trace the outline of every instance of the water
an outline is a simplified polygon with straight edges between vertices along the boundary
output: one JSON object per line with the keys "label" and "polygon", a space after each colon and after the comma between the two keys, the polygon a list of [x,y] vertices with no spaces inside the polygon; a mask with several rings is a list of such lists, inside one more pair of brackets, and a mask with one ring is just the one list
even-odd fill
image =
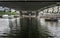
{"label": "water", "polygon": [[[44,38],[60,38],[60,21],[56,22],[50,21],[51,22],[42,20],[41,19],[44,19],[42,18],[40,19],[40,26],[39,30],[40,28],[40,32],[42,35],[40,36],[44,36],[40,38],[46,37]],[[42,31],[42,32],[41,33],[41,31]]]}
{"label": "water", "polygon": [[35,18],[25,18],[21,19],[21,38],[39,38],[39,35],[37,23],[37,19]]}
{"label": "water", "polygon": [[0,19],[0,36],[3,35],[5,34],[3,33],[7,33],[8,34],[10,29],[9,26],[9,24],[8,19]]}
{"label": "water", "polygon": [[20,19],[19,18],[15,19],[17,18],[10,19],[6,18],[8,19],[0,18],[0,38],[15,38],[15,36],[19,34],[20,30]]}
{"label": "water", "polygon": [[50,21],[52,22],[48,22],[43,19],[45,18],[41,18],[39,21],[37,18],[20,18],[22,19],[16,18],[18,19],[14,18],[12,19],[0,19],[0,38],[60,38],[60,21],[56,22]]}

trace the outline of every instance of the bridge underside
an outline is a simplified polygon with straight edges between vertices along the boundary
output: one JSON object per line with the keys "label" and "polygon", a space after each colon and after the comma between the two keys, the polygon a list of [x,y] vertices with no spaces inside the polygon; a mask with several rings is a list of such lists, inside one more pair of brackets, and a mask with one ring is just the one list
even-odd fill
{"label": "bridge underside", "polygon": [[21,10],[31,11],[40,9],[41,8],[52,5],[58,3],[56,2],[0,2],[0,6],[12,8],[20,11]]}
{"label": "bridge underside", "polygon": [[[41,9],[41,8],[45,7],[59,3],[60,2],[0,2],[0,6],[11,8],[19,11],[36,11]],[[28,15],[32,13],[31,12],[27,12]],[[35,16],[39,13],[37,12],[36,12]],[[21,13],[22,13],[23,12],[21,12]]]}
{"label": "bridge underside", "polygon": [[60,1],[60,0],[0,0],[1,1]]}

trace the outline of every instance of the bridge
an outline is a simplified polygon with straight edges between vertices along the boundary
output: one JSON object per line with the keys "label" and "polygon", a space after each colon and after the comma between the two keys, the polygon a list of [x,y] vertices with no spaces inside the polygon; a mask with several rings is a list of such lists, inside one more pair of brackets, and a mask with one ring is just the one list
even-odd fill
{"label": "bridge", "polygon": [[[2,6],[4,8],[4,7],[8,7],[11,10],[11,9],[15,9],[16,11],[19,11],[20,13],[19,15],[20,15],[21,18],[23,16],[23,17],[30,17],[29,15],[31,15],[31,17],[39,17],[39,13],[41,13],[42,10],[44,12],[45,9],[48,9],[54,7],[54,6],[58,6],[58,9],[60,4],[59,2],[4,2],[2,1],[2,2],[0,2],[0,6]],[[44,15],[40,17],[47,17],[50,14]],[[53,14],[52,16],[49,17],[52,17],[53,16],[53,17],[56,16],[56,15]],[[49,13],[49,10],[45,11],[46,12]],[[54,13],[53,10],[52,11],[50,11],[52,13],[53,12]],[[60,15],[57,15],[59,17]],[[58,11],[58,10],[57,11]],[[58,13],[58,12],[57,12]]]}
{"label": "bridge", "polygon": [[[16,20],[14,19],[14,20],[10,19],[9,20],[13,20],[9,22],[10,23],[10,27],[12,32],[11,34],[14,33],[17,34],[18,37],[20,37],[20,38],[37,38],[37,37],[40,37],[38,33],[38,30],[41,31],[40,29],[40,26],[39,23],[37,22],[37,19],[35,19],[37,17],[40,19],[41,16],[42,18],[48,18],[48,17],[51,18],[51,17],[55,17],[56,16],[56,17],[60,17],[60,12],[59,11],[60,9],[59,8],[60,8],[59,6],[60,6],[60,3],[59,2],[26,2],[27,0],[25,0],[25,2],[0,2],[0,6],[2,6],[2,8],[8,7],[11,13],[11,9],[14,9],[14,10],[19,11],[20,14],[19,14],[20,15],[19,17],[22,17],[22,19],[19,18],[19,19],[16,18]],[[58,9],[57,11],[54,9],[56,5]],[[19,31],[19,33],[15,33],[16,31]],[[14,28],[12,29],[13,26],[12,25],[14,25]],[[12,21],[16,21],[12,23]],[[53,37],[52,35],[50,37]],[[4,38],[1,36],[1,38]],[[51,9],[53,9],[52,11]],[[18,21],[20,22],[18,23]],[[17,30],[15,30],[16,28]],[[7,37],[6,35],[5,37]],[[47,8],[47,11],[46,11]],[[26,18],[26,17],[28,17]],[[4,24],[2,23],[2,24]],[[17,25],[17,24],[19,24]],[[15,27],[17,27],[15,28]],[[13,0],[12,0],[13,1]],[[15,16],[16,17],[16,16]],[[30,19],[29,19],[30,18]],[[32,18],[33,18],[33,19]],[[4,25],[5,26],[5,25]],[[39,28],[39,29],[38,28]],[[38,30],[37,30],[38,29]],[[5,34],[5,33],[4,33]],[[8,34],[9,35],[9,34]],[[12,36],[12,35],[11,35]],[[45,35],[44,35],[45,36]],[[49,36],[49,35],[48,35]],[[9,37],[10,38],[10,37]],[[17,37],[16,38],[17,38]]]}
{"label": "bridge", "polygon": [[[41,8],[43,8],[43,7],[51,6],[51,5],[55,5],[60,2],[0,2],[0,6],[2,6],[4,8],[4,7],[7,7],[11,9],[15,9],[16,11],[18,10],[20,12],[20,16],[27,14],[29,15],[29,14],[32,14],[32,11],[35,11],[33,15],[35,14],[35,16],[38,16],[39,11],[41,10]],[[27,13],[26,13],[25,12],[23,13],[22,11],[27,11]],[[44,8],[45,9],[45,8]],[[25,14],[24,14],[25,13]]]}
{"label": "bridge", "polygon": [[55,18],[60,18],[60,14],[47,14],[43,15],[40,15],[40,18],[52,18],[57,17]]}
{"label": "bridge", "polygon": [[57,4],[49,6],[42,8],[39,10],[37,11],[39,11],[38,16],[38,18],[60,18],[60,4],[58,2]]}

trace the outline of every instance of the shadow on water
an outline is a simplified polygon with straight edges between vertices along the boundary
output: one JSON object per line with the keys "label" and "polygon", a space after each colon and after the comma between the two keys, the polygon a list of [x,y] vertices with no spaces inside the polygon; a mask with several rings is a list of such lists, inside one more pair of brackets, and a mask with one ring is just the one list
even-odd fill
{"label": "shadow on water", "polygon": [[[17,27],[17,25],[15,26],[15,24],[14,25],[16,28],[15,29],[17,29],[17,30],[14,31],[11,30],[10,34],[9,33],[7,37],[4,38],[48,38],[49,37],[49,38],[54,38],[54,37],[52,37],[50,34],[52,34],[49,32],[49,29],[47,28],[47,25],[45,25],[43,26],[41,25],[40,20],[37,19],[37,18],[22,18],[20,19],[20,25]],[[20,29],[20,31],[18,31],[18,27],[21,27],[19,28]],[[15,32],[16,35],[12,35]],[[47,23],[45,22],[46,24],[48,24],[48,22]],[[12,23],[11,25],[13,25]],[[4,36],[2,37],[3,38]],[[16,23],[17,23],[17,22]],[[16,32],[15,31],[16,31]],[[13,32],[13,33],[12,32]]]}
{"label": "shadow on water", "polygon": [[[31,18],[30,20],[29,18],[22,18],[20,19],[20,25],[19,26],[20,26],[20,31],[18,31],[17,27],[18,28],[17,25],[15,23],[17,23],[16,21],[15,22],[12,22],[10,21],[10,28],[12,28],[10,29],[10,33],[9,34],[7,34],[7,36],[1,36],[0,38],[39,38],[39,32],[38,32],[37,19],[36,18]],[[13,29],[13,27],[15,27],[15,31],[11,29]],[[13,35],[14,33],[15,35]],[[13,25],[14,25],[14,26]],[[16,31],[16,32],[15,31]]]}
{"label": "shadow on water", "polygon": [[21,18],[20,21],[21,28],[20,26],[21,32],[20,30],[19,34],[15,34],[17,35],[12,38],[46,38],[50,37],[54,38],[52,36],[48,34],[49,32],[48,33],[48,28],[43,29],[43,28],[40,23],[37,19],[38,18]]}
{"label": "shadow on water", "polygon": [[37,19],[35,18],[30,18],[32,19],[27,18],[23,18],[23,20],[22,18],[20,22],[21,24],[21,35],[20,33],[21,37],[19,38],[39,38],[39,34],[37,24]]}
{"label": "shadow on water", "polygon": [[[20,31],[18,32],[18,34],[16,34],[16,36],[10,38],[55,38],[55,34],[57,35],[57,38],[59,34],[56,34],[56,33],[60,33],[60,30],[59,29],[60,29],[59,25],[60,26],[60,22],[47,22],[46,21],[45,22],[44,21],[41,23],[40,20],[37,19],[37,18],[22,18],[20,19]],[[59,27],[59,28],[58,27]],[[55,34],[54,34],[55,33]]]}

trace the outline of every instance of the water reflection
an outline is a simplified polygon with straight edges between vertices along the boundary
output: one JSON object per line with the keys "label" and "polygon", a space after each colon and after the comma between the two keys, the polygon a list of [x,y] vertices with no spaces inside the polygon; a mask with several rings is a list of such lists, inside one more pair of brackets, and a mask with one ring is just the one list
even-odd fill
{"label": "water reflection", "polygon": [[[39,20],[36,19],[38,18],[30,18],[32,19],[26,18],[20,18],[22,19],[18,18],[17,19],[15,18],[13,19],[0,19],[0,34],[1,38],[3,38],[1,35],[5,36],[3,37],[6,38],[60,38],[60,21],[56,22],[51,21],[51,22],[46,21],[42,18]],[[6,37],[7,36],[9,37]]]}
{"label": "water reflection", "polygon": [[6,19],[3,18],[0,18],[0,38],[16,38],[14,36],[18,35],[18,34],[20,31],[20,18],[16,18],[10,19],[6,18],[8,19],[4,18]]}
{"label": "water reflection", "polygon": [[[49,34],[45,36],[51,36],[50,37],[51,38],[52,35],[53,38],[60,38],[60,21],[56,22],[50,21],[51,22],[45,21],[40,19],[41,29],[43,31],[43,35],[42,35],[43,37],[44,33]],[[42,21],[42,22],[41,23],[41,21]],[[48,37],[47,37],[47,38],[48,38]]]}
{"label": "water reflection", "polygon": [[[6,35],[6,32],[8,34],[10,30],[9,26],[9,22],[8,21],[10,20],[6,19],[0,19],[0,36],[3,35],[7,36]],[[4,33],[5,33],[5,34],[4,35]]]}
{"label": "water reflection", "polygon": [[21,20],[21,38],[38,38],[39,36],[39,34],[37,24],[37,19],[33,18],[29,19],[30,18],[24,18],[22,19]]}

